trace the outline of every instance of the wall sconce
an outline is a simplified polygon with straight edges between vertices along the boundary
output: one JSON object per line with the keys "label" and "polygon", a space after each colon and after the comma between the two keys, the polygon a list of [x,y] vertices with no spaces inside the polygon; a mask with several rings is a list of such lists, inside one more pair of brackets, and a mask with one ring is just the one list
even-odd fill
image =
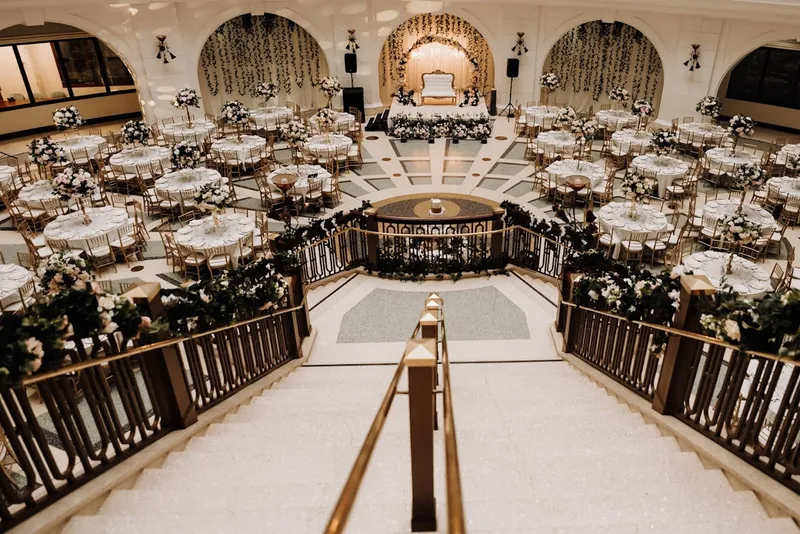
{"label": "wall sconce", "polygon": [[515,52],[519,56],[523,55],[523,54],[528,52],[528,48],[525,45],[524,37],[524,32],[517,32],[517,39],[515,44],[512,48],[512,52]]}
{"label": "wall sconce", "polygon": [[156,37],[158,42],[157,44],[158,50],[157,59],[161,59],[165,65],[171,60],[175,60],[177,56],[171,52],[169,47],[166,41],[167,35],[158,35]]}
{"label": "wall sconce", "polygon": [[689,59],[682,64],[689,67],[689,71],[693,71],[700,68],[699,57],[699,53],[698,51],[701,45],[699,44],[691,44],[692,50]]}
{"label": "wall sconce", "polygon": [[348,29],[348,42],[345,48],[346,48],[347,52],[355,54],[356,50],[360,48],[356,41],[355,32],[357,31],[354,29]]}

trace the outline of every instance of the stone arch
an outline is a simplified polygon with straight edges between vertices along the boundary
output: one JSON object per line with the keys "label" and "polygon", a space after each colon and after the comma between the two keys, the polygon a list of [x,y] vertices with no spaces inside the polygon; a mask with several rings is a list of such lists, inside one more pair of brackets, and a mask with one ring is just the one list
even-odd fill
{"label": "stone arch", "polygon": [[714,67],[714,72],[710,81],[709,86],[711,95],[717,95],[721,88],[721,84],[724,79],[737,64],[749,54],[759,48],[769,43],[784,40],[795,39],[797,36],[796,31],[786,30],[776,30],[763,33],[738,45],[730,52],[720,59],[718,65]]}

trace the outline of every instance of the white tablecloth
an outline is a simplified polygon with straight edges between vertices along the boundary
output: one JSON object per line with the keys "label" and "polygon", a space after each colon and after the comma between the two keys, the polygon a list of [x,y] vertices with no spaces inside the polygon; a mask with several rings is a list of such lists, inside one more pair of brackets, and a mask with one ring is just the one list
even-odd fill
{"label": "white tablecloth", "polygon": [[647,129],[652,132],[659,130],[664,130],[671,131],[673,126],[671,120],[661,119],[656,119],[648,124]]}
{"label": "white tablecloth", "polygon": [[473,118],[483,115],[488,116],[488,109],[483,99],[479,99],[479,104],[475,106],[442,105],[406,106],[399,104],[398,99],[393,99],[390,109],[388,120],[389,129],[393,126],[393,121],[394,117],[401,114],[416,117],[421,114],[423,118],[432,118],[437,115],[443,117],[459,115],[465,118]]}
{"label": "white tablecloth", "polygon": [[43,200],[47,200],[58,197],[53,192],[53,186],[49,180],[41,180],[32,184],[25,186],[20,190],[17,202],[33,208],[42,209],[41,202]]}
{"label": "white tablecloth", "polygon": [[259,136],[247,135],[242,135],[239,143],[236,136],[228,137],[214,141],[211,147],[213,153],[226,152],[235,152],[240,162],[250,158],[252,149],[266,146],[266,140]]}
{"label": "white tablecloth", "polygon": [[673,180],[685,177],[689,170],[689,165],[681,160],[677,158],[669,156],[657,156],[653,154],[644,154],[633,159],[631,163],[631,169],[635,172],[648,178],[656,178],[658,185],[658,193],[659,197],[663,197],[665,193],[667,185],[671,184]]}
{"label": "white tablecloth", "polygon": [[108,234],[111,240],[117,238],[116,231],[127,223],[134,223],[133,219],[129,219],[128,214],[125,208],[117,208],[110,206],[99,207],[85,210],[91,221],[88,225],[84,225],[81,211],[60,216],[46,226],[43,233],[46,239],[65,239],[72,248],[87,249],[87,239]]}
{"label": "white tablecloth", "polygon": [[[299,165],[299,179],[294,183],[295,193],[305,196],[309,190],[308,176],[312,175],[316,175],[314,179],[322,180],[323,184],[323,188],[330,186],[332,176],[324,167],[317,165]],[[269,174],[268,179],[271,184],[273,177],[283,174],[298,174],[298,166],[289,166],[279,168]]]}
{"label": "white tablecloth", "polygon": [[758,156],[752,153],[746,153],[739,149],[736,154],[732,156],[730,148],[718,147],[709,150],[705,152],[705,157],[708,165],[712,168],[717,169],[721,167],[725,172],[733,173],[742,165],[749,162],[759,162]]}
{"label": "white tablecloth", "polygon": [[[330,130],[333,132],[338,131],[347,130],[355,124],[355,116],[346,112],[337,112],[337,123],[331,126]],[[313,116],[309,118],[310,129],[312,133],[317,133],[321,132],[318,121],[318,117]]]}
{"label": "white tablecloth", "polygon": [[207,137],[216,129],[216,125],[211,121],[201,119],[193,121],[191,129],[187,123],[167,124],[162,129],[162,134],[166,140],[175,143],[186,140],[195,141],[202,141]]}
{"label": "white tablecloth", "polygon": [[526,121],[528,125],[535,125],[547,129],[552,128],[553,122],[557,115],[560,108],[553,106],[533,106],[525,109]]}
{"label": "white tablecloth", "polygon": [[106,145],[107,141],[101,136],[97,135],[80,135],[82,136],[70,137],[63,141],[57,143],[67,152],[67,156],[78,159],[85,158],[87,151],[90,158],[95,157],[100,151],[102,146]]}
{"label": "white tablecloth", "polygon": [[626,128],[635,128],[638,122],[638,118],[630,112],[623,110],[601,110],[596,113],[597,122],[612,131],[620,130]]}
{"label": "white tablecloth", "polygon": [[725,141],[727,134],[726,129],[716,124],[691,122],[678,125],[679,140],[690,140],[693,142],[702,142],[706,144],[720,144]]}
{"label": "white tablecloth", "polygon": [[202,253],[204,249],[223,247],[233,260],[234,265],[238,263],[239,253],[239,240],[253,233],[255,229],[255,222],[242,214],[226,213],[219,216],[224,226],[214,232],[207,232],[213,225],[211,216],[198,220],[190,221],[188,225],[175,232],[176,242],[180,245],[185,246]]}
{"label": "white tablecloth", "polygon": [[113,168],[129,174],[135,174],[137,170],[136,166],[147,166],[154,163],[161,162],[162,167],[166,170],[172,167],[170,162],[171,152],[168,147],[148,146],[148,147],[127,149],[120,152],[112,156],[109,161]]}
{"label": "white tablecloth", "polygon": [[780,198],[785,199],[790,195],[800,195],[800,178],[795,178],[784,176],[780,177],[775,177],[770,179],[766,182],[768,190],[770,185],[776,185],[779,189],[779,194]]}
{"label": "white tablecloth", "polygon": [[683,259],[683,263],[687,269],[691,270],[696,274],[704,274],[708,277],[711,284],[718,288],[722,285],[731,286],[736,292],[745,297],[757,299],[764,297],[767,292],[771,290],[769,275],[766,271],[754,263],[737,255],[733,259],[731,275],[726,275],[726,269],[730,254],[717,251],[697,252]]}
{"label": "white tablecloth", "polygon": [[619,258],[622,242],[626,242],[634,232],[648,232],[651,239],[655,237],[658,232],[666,229],[668,223],[665,215],[656,208],[649,205],[638,205],[636,218],[632,219],[629,215],[629,209],[630,203],[624,202],[611,202],[600,209],[597,216],[612,227],[614,239],[619,240],[613,251],[613,258]]}
{"label": "white tablecloth", "polygon": [[3,186],[10,187],[13,185],[13,180],[18,174],[18,170],[16,167],[5,165],[0,165],[0,182]]}
{"label": "white tablecloth", "polygon": [[203,185],[214,183],[220,183],[222,179],[221,174],[216,170],[204,168],[196,168],[198,169],[172,172],[167,174],[155,181],[155,188],[159,197],[166,199],[170,198],[177,201],[181,201],[181,193],[186,192],[199,190]]}
{"label": "white tablecloth", "polygon": [[4,306],[20,301],[19,289],[33,277],[32,272],[16,264],[0,264],[0,300]]}
{"label": "white tablecloth", "polygon": [[266,108],[251,110],[251,119],[254,121],[258,128],[269,130],[275,130],[278,126],[279,123],[287,122],[291,120],[293,116],[293,112],[290,108],[284,107],[270,107]]}
{"label": "white tablecloth", "polygon": [[646,131],[639,131],[632,129],[624,129],[614,132],[611,137],[612,145],[616,154],[620,151],[629,152],[633,146],[634,152],[644,152],[651,146],[652,135]]}
{"label": "white tablecloth", "polygon": [[576,142],[575,137],[572,133],[564,131],[547,131],[539,134],[536,140],[538,148],[542,150],[547,154],[559,154],[574,151],[576,147]]}
{"label": "white tablecloth", "polygon": [[334,152],[338,149],[347,150],[352,144],[352,140],[347,136],[334,134],[327,136],[328,142],[325,135],[316,135],[309,138],[306,143],[306,146],[309,151],[318,157],[326,157],[330,153]]}
{"label": "white tablecloth", "polygon": [[555,176],[558,184],[562,184],[568,176],[577,175],[588,177],[591,181],[591,187],[595,187],[602,182],[604,175],[604,167],[600,165],[590,162],[579,162],[573,159],[557,161],[549,165],[545,170],[550,174]]}
{"label": "white tablecloth", "polygon": [[[706,203],[703,208],[703,226],[710,228],[716,226],[718,220],[728,215],[734,214],[740,206],[740,200],[732,199],[734,200],[716,200]],[[773,216],[759,205],[746,203],[742,208],[742,214],[747,219],[763,226],[775,226],[775,220]]]}

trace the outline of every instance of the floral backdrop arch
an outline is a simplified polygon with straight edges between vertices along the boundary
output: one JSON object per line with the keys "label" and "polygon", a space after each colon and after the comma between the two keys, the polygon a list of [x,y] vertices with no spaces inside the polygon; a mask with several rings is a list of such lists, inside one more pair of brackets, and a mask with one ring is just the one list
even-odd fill
{"label": "floral backdrop arch", "polygon": [[565,34],[553,45],[545,61],[543,72],[554,72],[563,84],[551,97],[551,101],[567,104],[579,110],[586,110],[593,105],[597,110],[601,105],[611,103],[607,93],[614,87],[625,87],[633,99],[647,99],[653,102],[657,112],[663,85],[663,68],[661,59],[655,47],[640,30],[621,22],[607,23],[596,20],[579,25]]}
{"label": "floral backdrop arch", "polygon": [[233,99],[241,101],[248,107],[257,107],[263,100],[254,92],[259,82],[275,83],[279,88],[278,96],[270,104],[284,104],[289,101],[299,104],[304,108],[318,107],[325,104],[326,98],[314,85],[320,78],[328,76],[328,65],[322,50],[316,40],[303,28],[292,20],[274,14],[256,15],[245,14],[225,22],[208,38],[201,51],[198,71],[205,110],[210,113],[217,113],[224,101]]}
{"label": "floral backdrop arch", "polygon": [[414,16],[405,21],[388,36],[382,48],[379,61],[380,96],[384,103],[391,103],[391,95],[404,82],[410,89],[419,90],[422,86],[421,75],[438,69],[455,74],[455,85],[458,90],[475,85],[484,92],[494,85],[494,60],[488,43],[478,29],[456,15],[427,13]]}

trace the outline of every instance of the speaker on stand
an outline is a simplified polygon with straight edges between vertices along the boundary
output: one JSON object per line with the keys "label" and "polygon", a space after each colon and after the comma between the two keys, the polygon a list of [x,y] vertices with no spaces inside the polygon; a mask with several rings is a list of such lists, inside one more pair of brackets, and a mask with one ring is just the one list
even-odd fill
{"label": "speaker on stand", "polygon": [[357,72],[357,55],[354,53],[344,53],[344,60],[345,72],[351,75],[351,87],[355,86],[354,85],[353,80],[353,74]]}
{"label": "speaker on stand", "polygon": [[507,58],[506,76],[510,79],[509,97],[509,101],[508,103],[499,114],[501,116],[505,114],[508,118],[512,118],[516,115],[516,110],[512,102],[513,88],[513,80],[519,76],[519,58]]}

